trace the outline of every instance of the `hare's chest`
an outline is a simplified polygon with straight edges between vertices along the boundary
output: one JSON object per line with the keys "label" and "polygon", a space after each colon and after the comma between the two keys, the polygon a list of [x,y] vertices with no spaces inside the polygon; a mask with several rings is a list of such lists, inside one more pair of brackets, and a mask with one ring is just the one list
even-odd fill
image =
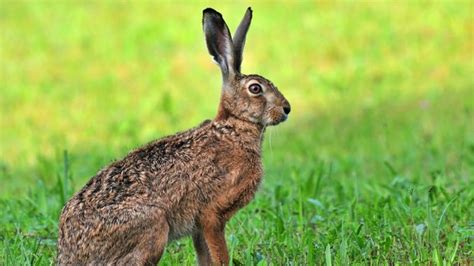
{"label": "hare's chest", "polygon": [[253,172],[246,171],[239,176],[228,185],[228,189],[220,195],[219,201],[221,208],[221,214],[228,219],[237,211],[242,208],[246,206],[254,197],[260,185],[262,178],[263,172],[259,169],[254,169]]}
{"label": "hare's chest", "polygon": [[241,184],[236,184],[235,187],[236,191],[238,191],[235,198],[231,200],[234,200],[233,206],[234,205],[242,207],[248,204],[254,197],[260,185],[262,177],[260,173],[259,175],[250,175],[246,178],[243,178],[243,180],[241,180]]}

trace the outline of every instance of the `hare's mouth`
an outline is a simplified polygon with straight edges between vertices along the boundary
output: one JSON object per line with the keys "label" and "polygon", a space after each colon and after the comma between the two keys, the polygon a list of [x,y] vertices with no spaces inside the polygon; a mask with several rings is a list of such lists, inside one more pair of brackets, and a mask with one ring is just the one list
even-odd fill
{"label": "hare's mouth", "polygon": [[279,124],[287,120],[288,119],[288,115],[286,114],[282,114],[278,117],[280,118],[273,119],[272,120],[265,124],[269,126],[274,126]]}

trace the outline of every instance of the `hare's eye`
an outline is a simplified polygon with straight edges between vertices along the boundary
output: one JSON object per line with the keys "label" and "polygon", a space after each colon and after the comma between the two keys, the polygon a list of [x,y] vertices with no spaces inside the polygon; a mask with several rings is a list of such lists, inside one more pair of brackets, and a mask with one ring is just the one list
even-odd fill
{"label": "hare's eye", "polygon": [[249,91],[253,94],[260,94],[262,92],[262,88],[259,84],[255,83],[253,84],[251,84],[248,89],[249,89]]}

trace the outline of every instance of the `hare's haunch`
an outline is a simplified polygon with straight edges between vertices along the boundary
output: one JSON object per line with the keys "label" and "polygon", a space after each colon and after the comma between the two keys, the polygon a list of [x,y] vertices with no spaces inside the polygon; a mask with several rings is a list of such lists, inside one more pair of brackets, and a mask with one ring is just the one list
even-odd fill
{"label": "hare's haunch", "polygon": [[261,145],[266,126],[275,125],[286,120],[290,111],[290,104],[270,81],[258,75],[245,75],[240,72],[243,48],[252,17],[252,10],[248,8],[233,38],[221,14],[210,8],[203,10],[203,27],[209,52],[221,69],[223,80],[221,100],[215,120],[207,120],[197,127],[150,143],[130,153],[123,159],[113,163],[97,173],[64,207],[60,218],[57,262],[61,265],[102,265],[106,264],[135,265],[155,264],[159,261],[168,242],[188,235],[192,236],[200,265],[227,265],[229,261],[224,232],[226,222],[253,198],[262,178]]}

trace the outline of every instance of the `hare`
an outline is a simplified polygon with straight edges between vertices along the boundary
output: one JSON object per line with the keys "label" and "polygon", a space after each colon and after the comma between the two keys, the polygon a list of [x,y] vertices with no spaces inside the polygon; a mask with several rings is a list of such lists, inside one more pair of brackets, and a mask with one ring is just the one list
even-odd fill
{"label": "hare", "polygon": [[125,158],[114,162],[97,173],[64,207],[60,218],[57,263],[61,265],[101,265],[105,264],[132,265],[154,265],[158,263],[168,242],[191,234],[199,265],[227,265],[229,261],[224,232],[226,223],[236,212],[251,201],[262,179],[261,145],[265,128],[285,121],[290,113],[290,104],[270,81],[259,75],[243,75],[240,71],[246,36],[252,17],[252,9],[248,8],[233,38],[221,14],[210,8],[203,10],[202,23],[208,50],[221,69],[223,81],[220,103],[216,117],[212,120],[207,120],[195,128],[152,142],[129,153]]}

